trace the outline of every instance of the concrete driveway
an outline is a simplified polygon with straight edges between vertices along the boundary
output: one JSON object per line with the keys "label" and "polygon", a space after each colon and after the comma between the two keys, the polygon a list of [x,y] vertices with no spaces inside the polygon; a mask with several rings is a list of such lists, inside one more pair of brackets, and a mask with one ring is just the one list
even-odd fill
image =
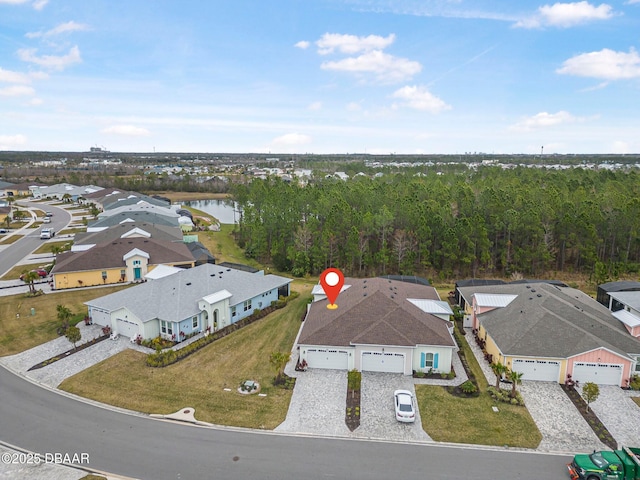
{"label": "concrete driveway", "polygon": [[597,400],[589,405],[619,444],[627,446],[640,446],[640,407],[633,402],[631,395],[638,395],[639,392],[629,392],[615,386],[599,385],[600,392]]}
{"label": "concrete driveway", "polygon": [[431,438],[423,431],[419,411],[416,412],[416,419],[414,423],[400,423],[395,418],[395,410],[393,398],[393,392],[398,389],[410,390],[415,396],[413,377],[400,374],[368,372],[362,372],[361,421],[360,427],[354,431],[354,436],[402,441],[431,441]]}

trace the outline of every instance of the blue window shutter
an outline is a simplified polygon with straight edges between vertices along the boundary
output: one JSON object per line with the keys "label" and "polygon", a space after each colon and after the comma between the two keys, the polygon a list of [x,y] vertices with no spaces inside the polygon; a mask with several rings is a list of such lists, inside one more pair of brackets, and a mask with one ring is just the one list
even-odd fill
{"label": "blue window shutter", "polygon": [[423,352],[421,352],[420,368],[424,368],[425,366],[425,360],[426,354]]}
{"label": "blue window shutter", "polygon": [[433,368],[436,369],[438,368],[438,358],[439,354],[437,353],[435,354],[434,355],[433,364]]}

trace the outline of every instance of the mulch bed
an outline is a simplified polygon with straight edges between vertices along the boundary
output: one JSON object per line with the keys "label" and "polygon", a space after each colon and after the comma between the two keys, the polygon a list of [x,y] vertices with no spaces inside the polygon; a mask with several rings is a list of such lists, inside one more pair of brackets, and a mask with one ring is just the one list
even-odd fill
{"label": "mulch bed", "polygon": [[346,409],[345,422],[350,431],[353,431],[360,426],[360,410],[361,390],[352,390],[348,389],[347,392],[346,405]]}
{"label": "mulch bed", "polygon": [[577,390],[573,386],[561,385],[562,388],[595,433],[602,442],[613,450],[618,448],[616,441],[604,425],[599,419],[592,409],[587,410],[587,403]]}
{"label": "mulch bed", "polygon": [[39,369],[57,361],[65,358],[72,354],[79,352],[89,347],[107,339],[111,336],[107,335],[103,335],[82,344],[78,346],[67,351],[45,360],[29,368],[28,371]]}

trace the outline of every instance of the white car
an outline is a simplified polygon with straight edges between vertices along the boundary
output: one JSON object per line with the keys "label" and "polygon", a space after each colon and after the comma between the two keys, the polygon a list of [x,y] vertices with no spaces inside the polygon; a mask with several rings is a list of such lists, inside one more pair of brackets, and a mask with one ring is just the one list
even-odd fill
{"label": "white car", "polygon": [[413,394],[407,390],[395,390],[394,395],[395,413],[397,421],[410,423],[415,421],[415,404]]}

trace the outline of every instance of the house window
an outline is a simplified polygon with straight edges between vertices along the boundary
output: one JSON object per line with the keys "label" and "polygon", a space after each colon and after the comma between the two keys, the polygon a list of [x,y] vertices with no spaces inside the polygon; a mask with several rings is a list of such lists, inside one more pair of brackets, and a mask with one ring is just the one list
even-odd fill
{"label": "house window", "polygon": [[251,300],[250,300],[243,302],[243,308],[245,312],[249,310],[251,310],[252,306]]}
{"label": "house window", "polygon": [[231,307],[231,316],[234,317],[236,316],[236,306],[232,306],[234,307]]}
{"label": "house window", "polygon": [[169,335],[173,334],[172,324],[173,326],[172,322],[166,321],[161,321],[161,333]]}
{"label": "house window", "polygon": [[638,359],[638,360],[635,367],[635,371],[639,373],[640,373],[640,359]]}
{"label": "house window", "polygon": [[192,319],[192,328],[194,329],[198,328],[198,317],[196,316],[195,315]]}
{"label": "house window", "polygon": [[133,263],[134,266],[139,267],[141,265],[141,261],[139,260],[134,260]]}
{"label": "house window", "polygon": [[425,358],[425,368],[433,368],[433,357],[434,357],[433,353],[426,353]]}
{"label": "house window", "polygon": [[101,274],[103,280],[106,280],[107,276],[107,271],[102,271]]}

